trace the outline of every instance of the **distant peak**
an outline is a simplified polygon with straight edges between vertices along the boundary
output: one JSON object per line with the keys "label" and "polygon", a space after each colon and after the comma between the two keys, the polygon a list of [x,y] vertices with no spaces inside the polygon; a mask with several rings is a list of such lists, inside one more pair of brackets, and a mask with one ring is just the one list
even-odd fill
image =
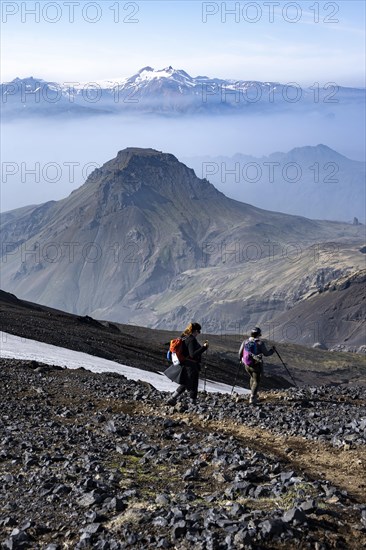
{"label": "distant peak", "polygon": [[120,169],[128,166],[132,160],[138,160],[136,161],[147,159],[156,160],[160,159],[161,161],[170,159],[170,160],[174,159],[178,162],[174,155],[160,151],[151,148],[129,147],[125,148],[125,149],[118,151],[117,156],[112,160],[107,162],[107,165],[111,165],[118,166]]}
{"label": "distant peak", "polygon": [[151,67],[149,66],[145,66],[147,67],[144,67],[137,72],[140,74],[141,74],[141,73],[146,71],[147,72],[152,72],[155,70]]}
{"label": "distant peak", "polygon": [[298,147],[296,147],[290,150],[289,153],[300,152],[313,151],[326,152],[330,152],[334,154],[340,154],[326,145],[322,144],[317,144],[319,145],[309,145]]}
{"label": "distant peak", "polygon": [[29,76],[23,78],[17,77],[11,81],[12,83],[25,82],[29,82],[33,83],[35,82],[39,83],[41,82],[45,82],[43,79],[39,78],[34,78],[33,76]]}
{"label": "distant peak", "polygon": [[125,148],[125,149],[118,151],[117,156],[133,155],[144,156],[149,156],[163,154],[162,152],[151,148],[129,147]]}
{"label": "distant peak", "polygon": [[176,69],[170,65],[164,68],[156,69],[149,66],[144,67],[138,71],[137,75],[141,75],[144,73],[152,73],[158,77],[170,77],[177,74],[182,75],[189,77],[188,73],[181,69]]}
{"label": "distant peak", "polygon": [[[151,148],[127,147],[117,153],[116,157],[108,161],[92,172],[84,184],[96,186],[103,195],[103,204],[107,201],[115,207],[120,208],[116,202],[116,192],[124,204],[139,205],[144,208],[151,208],[150,201],[161,201],[156,195],[177,202],[177,196],[181,197],[178,202],[182,202],[182,197],[198,198],[221,198],[222,194],[211,184],[205,179],[198,178],[193,170],[177,159],[173,154],[159,151]],[[156,194],[151,194],[152,189]]]}
{"label": "distant peak", "polygon": [[324,144],[318,144],[315,148],[326,151],[331,151],[336,152],[333,149]]}
{"label": "distant peak", "polygon": [[324,144],[318,144],[315,146],[307,146],[311,149],[316,149],[326,151],[335,151],[326,145]]}
{"label": "distant peak", "polygon": [[299,150],[312,150],[317,148],[326,147],[326,146],[322,144],[317,144],[319,145],[307,145],[296,147],[293,148],[292,151]]}

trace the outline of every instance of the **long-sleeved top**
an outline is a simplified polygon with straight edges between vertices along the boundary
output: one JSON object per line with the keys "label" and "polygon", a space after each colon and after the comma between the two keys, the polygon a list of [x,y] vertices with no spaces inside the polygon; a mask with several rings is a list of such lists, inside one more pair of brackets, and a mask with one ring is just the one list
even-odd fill
{"label": "long-sleeved top", "polygon": [[188,360],[190,359],[198,363],[202,362],[201,361],[201,355],[207,350],[207,346],[201,346],[197,340],[193,335],[189,335],[184,341],[188,354]]}
{"label": "long-sleeved top", "polygon": [[244,346],[247,341],[255,341],[257,346],[257,355],[261,354],[265,356],[270,356],[274,353],[274,349],[270,348],[268,350],[264,342],[258,338],[255,338],[251,337],[247,340],[244,340],[241,345],[239,350],[238,355],[239,360],[241,360],[243,355],[244,350]]}

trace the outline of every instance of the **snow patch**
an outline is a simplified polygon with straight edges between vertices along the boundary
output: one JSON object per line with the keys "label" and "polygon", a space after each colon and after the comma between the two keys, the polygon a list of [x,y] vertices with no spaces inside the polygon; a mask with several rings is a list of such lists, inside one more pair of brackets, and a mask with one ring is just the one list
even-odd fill
{"label": "snow patch", "polygon": [[[98,373],[111,372],[120,374],[131,380],[148,382],[159,391],[173,391],[177,385],[164,376],[163,373],[155,373],[142,370],[81,352],[76,351],[20,337],[0,331],[0,358],[11,358],[23,360],[33,360],[50,365],[55,365],[71,369],[84,368],[93,372]],[[216,392],[221,393],[231,393],[231,386],[209,380],[206,380],[206,391],[212,393]],[[250,391],[236,386],[235,392],[241,394],[246,394]],[[203,390],[203,380],[200,380],[199,390]]]}

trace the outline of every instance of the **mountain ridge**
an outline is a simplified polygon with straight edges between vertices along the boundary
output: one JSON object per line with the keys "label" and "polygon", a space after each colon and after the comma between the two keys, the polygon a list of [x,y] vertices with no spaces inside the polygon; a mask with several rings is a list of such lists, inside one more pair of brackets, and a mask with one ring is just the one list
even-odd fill
{"label": "mountain ridge", "polygon": [[[151,329],[143,326],[112,323],[108,320],[100,320],[87,316],[80,316],[21,299],[0,289],[0,325],[3,332],[100,357],[152,372],[160,372],[168,366],[166,358],[167,342],[177,336],[177,331],[171,330]],[[331,376],[332,384],[366,385],[366,380],[363,369],[365,362],[364,354],[347,353],[334,351],[326,351],[290,342],[278,343],[278,348],[285,361],[289,360],[292,374],[301,386],[328,384]],[[203,327],[202,339],[208,337],[211,349],[205,358],[205,365],[210,379],[232,385],[237,367],[237,353],[245,334],[238,332],[215,334],[206,332],[206,327]],[[266,358],[266,375],[262,385],[267,389],[290,387],[293,382],[289,377],[278,358],[276,355]],[[237,380],[238,386],[248,385],[248,379]],[[270,335],[263,326],[263,336],[268,341]]]}
{"label": "mountain ridge", "polygon": [[209,179],[216,187],[237,200],[242,201],[249,197],[252,204],[265,209],[303,216],[313,219],[337,220],[350,222],[355,221],[366,223],[365,194],[366,162],[351,159],[324,144],[317,144],[293,148],[287,152],[276,152],[260,157],[238,153],[232,156],[208,156],[184,157],[184,161],[200,175]]}
{"label": "mountain ridge", "polygon": [[[246,80],[235,78],[210,77],[206,75],[198,75],[193,77],[183,69],[176,69],[170,66],[160,69],[156,69],[150,66],[145,66],[132,75],[110,79],[96,79],[91,84],[100,84],[106,86],[108,82],[114,86],[117,84],[123,84],[130,81],[134,81],[139,78],[142,80],[157,79],[164,79],[168,80],[172,78],[193,81],[205,81],[227,83],[235,84],[242,83],[249,85],[254,83],[269,86],[282,86],[289,85],[276,81],[262,81],[250,79]],[[32,76],[20,77],[16,76],[13,80],[0,83],[1,84],[23,83],[30,86],[36,83],[44,83],[51,84],[55,86],[60,86],[59,82],[45,80],[45,79]],[[67,82],[67,89],[70,89],[71,84],[75,86],[75,89],[86,86],[91,83],[88,81],[75,83],[71,82]],[[346,86],[339,86],[340,89],[363,91],[366,89],[365,87]],[[297,84],[292,82],[291,84]]]}
{"label": "mountain ridge", "polygon": [[2,282],[4,290],[17,294],[23,298],[75,313],[160,328],[177,327],[185,319],[199,317],[208,321],[220,317],[241,323],[260,322],[285,309],[317,286],[356,269],[363,259],[360,249],[362,240],[361,227],[334,222],[315,221],[265,210],[227,198],[206,180],[197,178],[196,174],[172,155],[149,149],[127,148],[90,175],[82,186],[60,201],[52,201],[36,207],[6,214],[1,220],[2,258]]}
{"label": "mountain ridge", "polygon": [[176,70],[171,67],[156,70],[146,66],[130,77],[86,83],[59,83],[31,77],[13,79],[0,85],[3,116],[13,118],[39,115],[85,115],[110,114],[136,112],[182,115],[195,113],[208,114],[221,114],[257,112],[290,111],[301,109],[310,112],[316,111],[328,113],[333,111],[334,102],[359,105],[363,103],[366,90],[362,88],[350,88],[335,86],[321,88],[315,93],[314,88],[301,87],[295,83],[283,84],[276,82],[266,82],[213,78],[203,76],[193,77],[183,70]]}

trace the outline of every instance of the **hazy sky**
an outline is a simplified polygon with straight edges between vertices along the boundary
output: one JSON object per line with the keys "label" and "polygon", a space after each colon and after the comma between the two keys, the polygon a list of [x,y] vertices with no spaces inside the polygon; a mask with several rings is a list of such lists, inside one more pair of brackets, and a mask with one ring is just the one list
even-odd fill
{"label": "hazy sky", "polygon": [[[95,1],[79,0],[1,1],[1,82],[29,76],[59,82],[88,82],[130,76],[146,65],[159,69],[169,66],[186,70],[190,75],[249,80],[272,81],[312,86],[316,82],[321,89],[330,82],[345,86],[365,86],[365,10],[363,1],[229,1],[125,1],[111,0]],[[315,112],[307,116],[209,117],[184,117],[178,120],[140,117],[133,119],[110,118],[64,120],[57,118],[21,120],[1,126],[1,170],[0,210],[9,210],[24,205],[62,198],[83,183],[91,167],[99,166],[116,155],[119,150],[129,146],[150,147],[175,154],[178,158],[205,155],[232,155],[239,153],[261,156],[302,146],[322,143],[353,159],[364,159],[365,143],[365,127],[362,108],[342,105],[329,116],[320,116]],[[70,176],[69,165],[78,167]]]}
{"label": "hazy sky", "polygon": [[331,81],[344,86],[364,86],[365,50],[365,9],[363,0],[319,1],[265,1],[259,2],[245,1],[213,2],[171,0],[123,1],[114,0],[92,1],[3,1],[1,5],[2,38],[1,43],[1,82],[9,81],[16,77],[32,76],[60,82],[84,82],[130,76],[146,65],[161,68],[171,65],[175,68],[183,69],[193,76],[201,75],[235,79],[290,82],[308,85],[318,82],[324,84]]}

